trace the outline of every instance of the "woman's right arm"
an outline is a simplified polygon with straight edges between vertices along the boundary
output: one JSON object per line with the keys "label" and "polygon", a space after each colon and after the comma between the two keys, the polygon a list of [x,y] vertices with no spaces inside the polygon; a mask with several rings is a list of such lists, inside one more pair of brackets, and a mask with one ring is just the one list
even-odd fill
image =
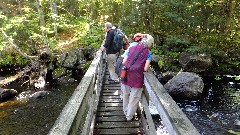
{"label": "woman's right arm", "polygon": [[144,71],[147,72],[148,71],[150,66],[151,60],[146,60],[145,67],[144,66]]}

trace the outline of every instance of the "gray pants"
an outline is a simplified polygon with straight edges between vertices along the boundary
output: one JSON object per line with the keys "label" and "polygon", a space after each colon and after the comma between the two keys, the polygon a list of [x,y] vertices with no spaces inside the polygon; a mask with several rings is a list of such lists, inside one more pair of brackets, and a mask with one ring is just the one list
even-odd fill
{"label": "gray pants", "polygon": [[115,68],[117,56],[117,54],[108,54],[107,57],[108,71],[109,69],[110,77],[111,79],[116,81],[120,80],[118,78],[118,76],[115,72]]}
{"label": "gray pants", "polygon": [[140,100],[143,89],[144,88],[137,88],[131,87],[127,85],[121,84],[123,95],[123,109],[124,113],[126,116],[127,120],[131,120],[133,117],[137,109],[139,101]]}

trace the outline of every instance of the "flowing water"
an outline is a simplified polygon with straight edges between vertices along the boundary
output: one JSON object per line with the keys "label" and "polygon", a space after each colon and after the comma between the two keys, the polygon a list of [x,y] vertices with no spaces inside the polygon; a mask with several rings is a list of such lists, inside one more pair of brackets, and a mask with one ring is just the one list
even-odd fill
{"label": "flowing water", "polygon": [[220,81],[213,78],[203,78],[205,86],[203,95],[199,99],[193,100],[178,100],[175,98],[178,104],[202,135],[223,135],[240,134],[240,123],[239,125],[240,119],[240,81],[237,81],[232,78],[227,77],[223,77]]}

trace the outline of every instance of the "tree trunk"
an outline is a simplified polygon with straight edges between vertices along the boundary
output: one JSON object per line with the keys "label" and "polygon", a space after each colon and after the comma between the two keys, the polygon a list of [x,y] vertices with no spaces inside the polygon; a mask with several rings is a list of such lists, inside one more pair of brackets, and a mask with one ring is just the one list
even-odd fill
{"label": "tree trunk", "polygon": [[148,33],[150,32],[150,16],[149,18],[150,14],[149,16],[149,11],[147,7],[149,6],[149,0],[144,0],[144,11],[143,9],[144,13],[144,20],[145,32]]}
{"label": "tree trunk", "polygon": [[52,17],[54,25],[55,38],[58,39],[58,33],[57,29],[56,18],[58,14],[57,10],[56,6],[57,8],[55,1],[55,0],[52,1],[54,2],[50,2],[52,13]]}
{"label": "tree trunk", "polygon": [[42,6],[41,1],[37,0],[36,0],[38,12],[39,14],[40,23],[42,32],[43,40],[44,38],[44,47],[47,47],[47,43],[48,45],[47,39],[45,27],[45,23],[44,16],[43,12],[41,8]]}
{"label": "tree trunk", "polygon": [[226,4],[227,6],[227,11],[226,9],[227,13],[226,14],[227,16],[226,21],[227,19],[225,32],[230,35],[232,34],[231,32],[234,26],[235,25],[233,21],[234,19],[234,13],[236,5],[236,1],[234,0],[228,0]]}
{"label": "tree trunk", "polygon": [[23,13],[21,9],[21,0],[17,0],[19,9],[20,15],[23,15]]}

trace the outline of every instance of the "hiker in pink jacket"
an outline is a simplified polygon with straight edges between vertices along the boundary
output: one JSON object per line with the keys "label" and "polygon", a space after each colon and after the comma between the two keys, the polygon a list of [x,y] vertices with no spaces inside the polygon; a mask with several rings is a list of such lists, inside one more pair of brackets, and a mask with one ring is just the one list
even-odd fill
{"label": "hiker in pink jacket", "polygon": [[[147,34],[137,45],[130,48],[129,47],[129,51],[124,59],[122,64],[128,69],[127,76],[127,81],[123,82],[122,81],[123,99],[123,109],[125,116],[126,114],[127,121],[132,121],[138,105],[139,100],[140,100],[143,89],[144,77],[143,72],[144,72],[148,71],[152,57],[151,53],[149,49],[151,48],[154,43],[154,40],[152,36]],[[135,58],[135,61],[132,65],[132,60],[133,62]]]}

